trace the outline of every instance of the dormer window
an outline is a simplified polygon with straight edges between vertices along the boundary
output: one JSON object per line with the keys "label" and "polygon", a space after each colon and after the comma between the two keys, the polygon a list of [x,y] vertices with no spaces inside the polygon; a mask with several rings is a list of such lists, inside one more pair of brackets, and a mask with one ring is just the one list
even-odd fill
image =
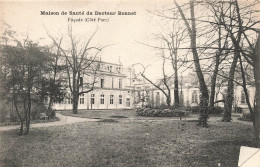
{"label": "dormer window", "polygon": [[111,72],[112,72],[112,66],[108,66],[108,71]]}

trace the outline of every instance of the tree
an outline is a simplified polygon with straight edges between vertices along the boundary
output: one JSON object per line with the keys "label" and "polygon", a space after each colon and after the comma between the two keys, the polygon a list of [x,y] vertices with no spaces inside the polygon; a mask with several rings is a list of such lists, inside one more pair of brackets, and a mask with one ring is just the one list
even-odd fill
{"label": "tree", "polygon": [[[15,107],[15,109],[20,121],[20,127],[19,134],[24,135],[28,134],[30,127],[31,113],[31,109],[32,103],[38,100],[37,92],[38,88],[37,84],[46,69],[46,66],[51,60],[48,54],[46,54],[46,48],[39,46],[31,41],[27,37],[23,43],[16,41],[18,46],[12,46],[8,45],[4,46],[2,54],[3,53],[6,57],[5,61],[5,65],[4,69],[7,71],[6,76],[4,82],[6,97],[12,101]],[[24,131],[24,125],[26,129]]]}
{"label": "tree", "polygon": [[255,135],[254,133],[256,145],[259,149],[260,147],[260,72],[259,74],[260,66],[260,34],[258,34],[258,37],[254,51],[255,54],[254,59],[254,72],[255,82],[256,90],[255,99],[256,103],[254,109],[254,113],[255,131]]}
{"label": "tree", "polygon": [[[61,57],[60,48],[62,41],[63,38],[60,38],[58,45],[56,48],[56,53],[51,53],[50,51],[50,54],[53,58],[53,60],[50,66],[50,72],[48,76],[48,78],[46,78],[47,83],[45,84],[47,85],[46,94],[49,98],[48,111],[52,111],[52,107],[53,103],[57,102],[61,102],[64,99],[65,93],[62,87],[65,87],[64,82],[64,80],[60,74],[61,73],[63,73],[65,69],[65,67],[64,65],[57,63],[60,61]],[[50,114],[52,113],[47,113]],[[55,44],[54,46],[56,46]],[[42,83],[44,83],[43,81]]]}
{"label": "tree", "polygon": [[186,29],[184,29],[179,25],[178,27],[178,22],[174,21],[173,21],[172,25],[172,29],[167,33],[165,33],[165,35],[162,33],[158,35],[157,35],[159,39],[161,39],[163,43],[165,43],[168,49],[167,49],[169,53],[169,58],[164,57],[166,58],[163,59],[170,59],[172,67],[174,72],[173,76],[174,80],[174,104],[177,108],[180,104],[179,95],[179,85],[178,72],[179,68],[186,62],[181,62],[180,56],[179,54],[178,56],[178,49],[185,38],[186,36],[185,31],[186,33]]}
{"label": "tree", "polygon": [[207,127],[208,112],[208,108],[209,96],[206,83],[201,69],[199,57],[196,46],[196,37],[197,39],[196,32],[196,28],[194,8],[194,1],[192,0],[190,0],[189,4],[190,6],[191,22],[191,26],[185,16],[183,11],[181,7],[175,0],[174,2],[184,22],[188,32],[190,39],[190,47],[192,51],[193,55],[194,63],[197,76],[199,81],[200,93],[200,114],[199,121],[198,125],[205,127]]}
{"label": "tree", "polygon": [[[98,29],[95,30],[89,38],[87,42],[84,45],[84,42],[80,43],[80,41],[76,39],[74,35],[73,36],[72,26],[68,26],[68,35],[70,42],[70,46],[69,50],[64,49],[58,41],[57,43],[58,40],[53,37],[46,31],[48,35],[52,40],[53,42],[62,53],[65,58],[66,74],[67,72],[68,79],[68,83],[72,96],[73,109],[73,113],[76,114],[78,113],[78,106],[79,96],[84,93],[87,93],[93,90],[96,82],[97,72],[99,70],[100,62],[97,58],[98,54],[106,47],[94,46],[90,46],[90,44]],[[89,83],[82,83],[84,82],[83,78],[88,75],[88,76],[92,76],[91,80],[93,80]],[[82,88],[81,90],[79,89]]]}

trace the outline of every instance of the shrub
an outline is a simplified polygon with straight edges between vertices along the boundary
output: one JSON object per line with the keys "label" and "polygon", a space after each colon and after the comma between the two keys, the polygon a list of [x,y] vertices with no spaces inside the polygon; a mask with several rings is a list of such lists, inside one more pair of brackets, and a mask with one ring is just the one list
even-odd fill
{"label": "shrub", "polygon": [[250,113],[243,113],[242,117],[238,118],[239,120],[246,121],[252,121],[252,118]]}
{"label": "shrub", "polygon": [[40,113],[45,113],[48,117],[48,118],[52,119],[55,118],[56,115],[54,110],[50,109],[47,109],[47,108],[44,104],[40,103],[34,103],[32,104],[31,115],[33,120],[38,119],[40,119]]}
{"label": "shrub", "polygon": [[211,109],[209,109],[209,114],[220,114],[224,112],[224,108],[217,106],[215,106]]}
{"label": "shrub", "polygon": [[140,116],[151,117],[177,117],[186,116],[190,113],[187,111],[183,108],[179,108],[174,110],[170,109],[159,109],[143,108],[137,108],[136,111],[136,115]]}
{"label": "shrub", "polygon": [[240,107],[235,107],[234,110],[235,113],[242,113],[242,108]]}
{"label": "shrub", "polygon": [[200,107],[198,106],[191,106],[193,107],[188,107],[184,108],[187,110],[185,111],[190,111],[194,114],[196,114],[200,112]]}

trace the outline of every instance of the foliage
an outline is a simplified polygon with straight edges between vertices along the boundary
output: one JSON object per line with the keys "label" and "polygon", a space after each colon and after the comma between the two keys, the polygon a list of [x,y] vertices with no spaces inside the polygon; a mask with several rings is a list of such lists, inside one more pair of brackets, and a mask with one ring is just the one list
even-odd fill
{"label": "foliage", "polygon": [[200,107],[198,106],[188,106],[190,107],[186,107],[186,110],[190,111],[194,114],[198,114],[200,111]]}
{"label": "foliage", "polygon": [[224,108],[223,107],[215,106],[213,108],[209,110],[209,114],[220,114],[224,112]]}
{"label": "foliage", "polygon": [[183,108],[177,108],[173,110],[171,109],[160,109],[144,108],[137,108],[136,111],[136,115],[140,116],[151,117],[175,117],[186,116],[190,113],[187,111]]}
{"label": "foliage", "polygon": [[[12,103],[3,103],[1,106],[0,113],[1,111],[0,118],[0,123],[10,123],[19,121],[19,119],[14,107]],[[50,109],[47,109],[47,105],[46,107],[43,103],[36,102],[32,102],[31,107],[31,120],[36,121],[36,120],[40,120],[40,113],[46,113],[49,119],[54,119],[56,115],[54,110]]]}
{"label": "foliage", "polygon": [[248,121],[252,122],[252,117],[250,113],[243,113],[241,117],[237,118],[240,120],[244,121]]}

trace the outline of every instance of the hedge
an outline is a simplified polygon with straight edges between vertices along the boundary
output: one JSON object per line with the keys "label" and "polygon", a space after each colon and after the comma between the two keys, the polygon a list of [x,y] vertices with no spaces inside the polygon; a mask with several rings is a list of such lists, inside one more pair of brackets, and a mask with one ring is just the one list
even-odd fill
{"label": "hedge", "polygon": [[151,117],[177,117],[186,116],[191,112],[189,112],[182,108],[174,109],[175,110],[165,109],[160,109],[144,108],[137,108],[136,111],[136,115],[140,116]]}

